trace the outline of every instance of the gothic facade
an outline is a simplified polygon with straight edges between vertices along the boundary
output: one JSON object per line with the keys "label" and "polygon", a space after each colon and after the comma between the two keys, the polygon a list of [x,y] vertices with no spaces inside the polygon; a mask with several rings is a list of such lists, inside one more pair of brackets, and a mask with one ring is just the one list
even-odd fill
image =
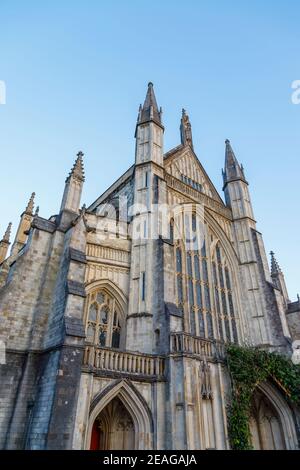
{"label": "gothic facade", "polygon": [[[59,214],[44,219],[34,207],[34,193],[24,211],[9,255],[10,224],[0,244],[0,335],[2,350],[0,373],[0,449],[229,449],[226,409],[230,400],[231,386],[225,359],[227,343],[248,344],[291,356],[293,341],[300,339],[300,302],[290,302],[282,272],[273,254],[269,268],[262,236],[257,229],[246,176],[227,139],[225,150],[224,185],[225,203],[215,188],[194,151],[191,126],[187,113],[183,110],[180,129],[181,144],[164,154],[162,114],[157,105],[152,83],[149,83],[144,105],[140,106],[136,129],[135,163],[91,205],[81,207],[81,194],[84,181],[83,155],[80,151],[66,182]],[[270,380],[260,385],[254,393],[249,423],[253,447],[257,449],[298,449],[298,414],[278,385]]]}

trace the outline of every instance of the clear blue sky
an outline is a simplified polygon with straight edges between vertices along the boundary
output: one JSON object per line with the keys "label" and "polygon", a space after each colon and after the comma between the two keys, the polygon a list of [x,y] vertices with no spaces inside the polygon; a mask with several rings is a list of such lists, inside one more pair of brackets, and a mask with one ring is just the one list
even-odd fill
{"label": "clear blue sky", "polygon": [[300,78],[300,1],[232,1],[166,0],[54,1],[48,2],[34,1],[1,0],[0,55],[0,79],[5,81],[7,89],[7,105],[0,105],[0,146],[1,164],[0,235],[11,220],[15,227],[32,191],[36,191],[41,216],[48,217],[59,210],[65,179],[80,148],[85,152],[86,181],[82,201],[89,204],[134,162],[134,131],[139,103],[144,99],[148,80],[154,82],[157,99],[164,111],[166,151],[179,143],[179,123],[182,106],[188,110],[193,127],[194,145],[199,157],[217,188],[221,191],[221,170],[224,160],[224,139],[229,138],[237,156],[244,165],[250,188],[259,230],[263,232],[267,251],[274,250],[285,273],[290,295],[293,299],[300,290],[299,273],[300,260],[299,183],[300,165],[300,106],[291,103],[291,82]]}

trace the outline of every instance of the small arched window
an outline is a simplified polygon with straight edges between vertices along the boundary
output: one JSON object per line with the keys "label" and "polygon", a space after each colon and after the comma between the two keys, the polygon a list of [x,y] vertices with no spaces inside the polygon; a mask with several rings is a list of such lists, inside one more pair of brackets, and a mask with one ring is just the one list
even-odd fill
{"label": "small arched window", "polygon": [[103,347],[109,347],[118,348],[120,347],[121,333],[121,314],[120,309],[115,299],[103,289],[92,292],[88,297],[86,324],[86,338],[87,342]]}

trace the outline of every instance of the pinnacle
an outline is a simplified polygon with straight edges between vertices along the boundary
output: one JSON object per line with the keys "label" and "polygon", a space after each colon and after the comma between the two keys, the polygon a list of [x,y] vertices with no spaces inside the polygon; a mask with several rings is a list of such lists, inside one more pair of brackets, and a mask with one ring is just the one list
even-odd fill
{"label": "pinnacle", "polygon": [[83,158],[84,154],[81,150],[77,153],[77,157],[70,173],[68,178],[67,179],[74,177],[80,180],[81,181],[85,181],[84,170]]}
{"label": "pinnacle", "polygon": [[275,253],[272,251],[270,252],[271,258],[271,274],[273,275],[277,274],[281,272],[281,269],[275,257]]}
{"label": "pinnacle", "polygon": [[11,222],[9,223],[2,240],[0,241],[5,242],[9,243],[11,231],[12,224]]}
{"label": "pinnacle", "polygon": [[150,121],[154,121],[159,124],[161,124],[161,110],[158,109],[158,107],[154,91],[153,84],[152,82],[149,82],[146,97],[144,103],[142,107],[139,111],[139,123],[147,122]]}
{"label": "pinnacle", "polygon": [[32,193],[26,208],[25,210],[25,214],[26,213],[30,215],[34,214],[33,213],[34,205],[35,194],[36,195],[34,191],[33,193]]}

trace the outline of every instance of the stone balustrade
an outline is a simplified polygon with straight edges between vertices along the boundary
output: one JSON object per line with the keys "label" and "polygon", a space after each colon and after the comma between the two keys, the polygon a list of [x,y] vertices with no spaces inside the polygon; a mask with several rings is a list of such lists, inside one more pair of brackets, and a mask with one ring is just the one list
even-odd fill
{"label": "stone balustrade", "polygon": [[194,355],[198,355],[207,359],[220,359],[224,358],[225,354],[225,349],[224,344],[218,341],[205,339],[204,338],[196,337],[186,333],[179,332],[177,333],[172,333],[170,336],[170,349],[171,353],[188,353]]}
{"label": "stone balustrade", "polygon": [[83,365],[86,366],[101,370],[132,374],[147,376],[151,376],[162,377],[164,374],[165,365],[163,357],[144,354],[131,352],[119,351],[111,349],[91,346],[86,346]]}
{"label": "stone balustrade", "polygon": [[[87,345],[85,349],[83,366],[96,370],[121,373],[140,376],[139,375],[151,377],[163,377],[165,373],[165,358],[161,356],[137,353]],[[225,356],[225,348],[223,343],[217,341],[200,338],[181,332],[170,334],[170,350],[171,354],[180,354],[184,353],[199,356],[208,360],[223,359]]]}

